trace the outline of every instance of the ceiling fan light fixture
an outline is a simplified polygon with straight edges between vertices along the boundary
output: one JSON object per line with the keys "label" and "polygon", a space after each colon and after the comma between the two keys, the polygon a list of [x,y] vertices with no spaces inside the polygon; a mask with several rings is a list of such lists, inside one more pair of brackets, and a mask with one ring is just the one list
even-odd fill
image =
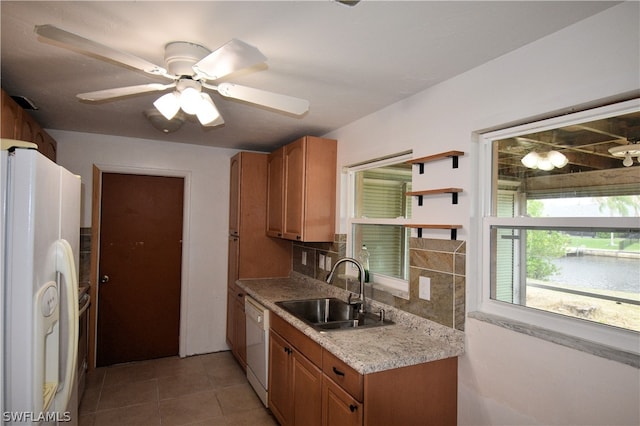
{"label": "ceiling fan light fixture", "polygon": [[565,155],[557,151],[553,150],[545,153],[530,152],[521,159],[521,163],[527,168],[536,169],[547,171],[553,170],[555,168],[562,168],[568,164],[568,160]]}
{"label": "ceiling fan light fixture", "polygon": [[196,114],[199,110],[201,106],[202,100],[201,93],[197,90],[191,87],[188,87],[180,93],[180,106],[185,113],[192,114]]}
{"label": "ceiling fan light fixture", "polygon": [[206,93],[202,93],[200,102],[198,110],[195,114],[202,125],[208,125],[212,123],[220,117],[220,114],[212,100],[210,96]]}
{"label": "ceiling fan light fixture", "polygon": [[185,117],[183,113],[178,113],[174,115],[171,119],[167,119],[160,111],[156,109],[150,108],[144,112],[145,117],[149,120],[153,127],[160,131],[164,133],[171,133],[177,131],[181,127],[185,120]]}
{"label": "ceiling fan light fixture", "polygon": [[168,120],[170,120],[176,115],[180,108],[181,104],[180,105],[179,93],[175,91],[164,95],[157,99],[153,104],[160,113]]}
{"label": "ceiling fan light fixture", "polygon": [[557,168],[561,168],[567,165],[568,164],[568,160],[565,155],[557,151],[553,150],[547,154],[547,157],[553,166]]}
{"label": "ceiling fan light fixture", "polygon": [[521,159],[521,162],[525,167],[530,168],[537,168],[537,164],[539,160],[540,156],[535,152],[531,151],[533,152],[530,152]]}

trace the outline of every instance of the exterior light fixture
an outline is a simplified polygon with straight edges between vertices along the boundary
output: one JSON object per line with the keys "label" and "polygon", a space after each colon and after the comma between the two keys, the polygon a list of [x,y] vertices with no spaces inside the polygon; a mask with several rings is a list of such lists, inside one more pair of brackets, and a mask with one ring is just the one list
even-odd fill
{"label": "exterior light fixture", "polygon": [[561,168],[567,165],[568,161],[565,155],[557,151],[553,150],[546,153],[538,153],[533,151],[529,153],[521,159],[522,164],[527,168],[544,170],[545,171],[549,171],[555,168]]}
{"label": "exterior light fixture", "polygon": [[628,167],[633,166],[633,158],[631,157],[636,157],[637,161],[640,161],[640,146],[635,143],[631,143],[626,145],[614,146],[608,150],[610,154],[616,157],[623,157],[623,166]]}

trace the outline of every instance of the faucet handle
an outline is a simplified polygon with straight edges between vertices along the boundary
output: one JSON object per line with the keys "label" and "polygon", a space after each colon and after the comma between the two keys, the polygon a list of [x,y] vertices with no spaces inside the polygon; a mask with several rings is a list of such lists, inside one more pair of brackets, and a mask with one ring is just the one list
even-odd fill
{"label": "faucet handle", "polygon": [[380,322],[384,322],[385,320],[385,314],[386,314],[384,309],[380,309],[379,314],[379,320]]}

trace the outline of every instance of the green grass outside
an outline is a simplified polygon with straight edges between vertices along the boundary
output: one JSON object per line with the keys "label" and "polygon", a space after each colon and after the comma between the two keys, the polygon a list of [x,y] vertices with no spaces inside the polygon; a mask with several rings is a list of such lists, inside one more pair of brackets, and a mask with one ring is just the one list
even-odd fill
{"label": "green grass outside", "polygon": [[[622,238],[613,238],[613,245],[611,245],[611,238],[572,237],[569,244],[569,245],[572,247],[584,247],[588,249],[618,250],[620,241],[622,241]],[[636,239],[634,243],[625,247],[624,251],[631,252],[640,252],[640,240]]]}

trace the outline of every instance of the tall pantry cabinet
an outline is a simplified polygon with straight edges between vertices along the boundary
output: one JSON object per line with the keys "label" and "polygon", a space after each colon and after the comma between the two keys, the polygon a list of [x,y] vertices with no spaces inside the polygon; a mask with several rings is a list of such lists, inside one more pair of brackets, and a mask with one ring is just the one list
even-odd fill
{"label": "tall pantry cabinet", "polygon": [[236,285],[237,279],[277,277],[287,277],[291,270],[291,242],[285,240],[269,238],[266,233],[267,177],[267,154],[242,152],[232,158],[230,164],[229,246],[228,261],[227,331],[226,336],[227,342],[239,363],[246,369],[245,317],[244,310],[244,291]]}

